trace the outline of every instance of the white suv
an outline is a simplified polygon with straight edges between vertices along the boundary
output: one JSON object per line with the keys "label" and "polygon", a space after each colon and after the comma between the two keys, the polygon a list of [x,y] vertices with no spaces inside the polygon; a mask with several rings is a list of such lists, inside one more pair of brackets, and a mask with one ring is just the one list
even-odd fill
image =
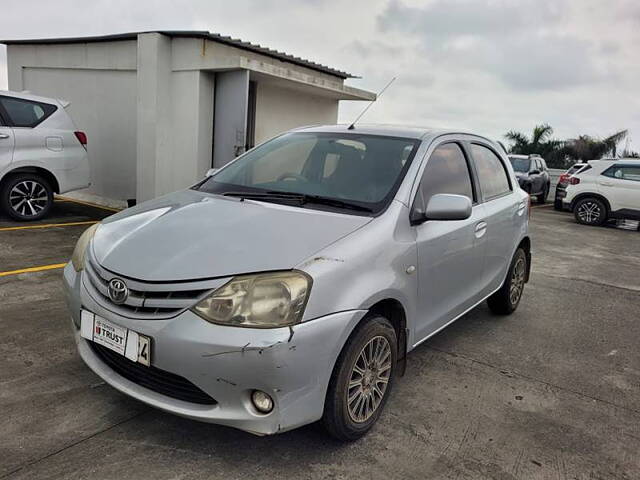
{"label": "white suv", "polygon": [[573,212],[577,221],[582,224],[595,225],[602,225],[609,219],[625,219],[640,220],[640,160],[634,159],[619,159],[617,160],[592,160],[583,168],[569,177],[566,184],[558,184],[557,198],[562,200],[562,207]]}
{"label": "white suv", "polygon": [[62,193],[90,186],[90,176],[87,152],[87,137],[84,132],[78,131],[69,115],[65,110],[69,102],[22,93],[0,91],[0,210],[17,220],[36,220],[45,216],[52,206],[54,193]]}

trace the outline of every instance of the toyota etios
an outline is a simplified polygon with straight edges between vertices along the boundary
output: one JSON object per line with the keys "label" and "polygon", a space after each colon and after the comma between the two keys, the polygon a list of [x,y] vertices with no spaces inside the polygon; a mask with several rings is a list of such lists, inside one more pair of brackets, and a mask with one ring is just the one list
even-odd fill
{"label": "toyota etios", "polygon": [[403,372],[406,353],[486,299],[493,313],[510,314],[517,308],[529,274],[528,195],[519,188],[508,159],[496,144],[478,135],[421,129],[362,126],[323,126],[290,131],[251,150],[191,188],[148,201],[108,218],[83,233],[63,274],[78,350],[85,363],[106,382],[124,393],[157,408],[193,419],[232,426],[258,435],[283,432],[321,419],[331,435],[351,441],[369,430],[381,414],[396,376]]}

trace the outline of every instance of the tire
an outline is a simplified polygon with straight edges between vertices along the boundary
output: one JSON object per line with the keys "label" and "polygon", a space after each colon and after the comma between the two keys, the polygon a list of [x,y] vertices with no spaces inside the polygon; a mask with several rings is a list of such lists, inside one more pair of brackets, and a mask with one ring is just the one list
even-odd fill
{"label": "tire", "polygon": [[576,221],[581,224],[595,226],[601,226],[606,222],[608,215],[607,206],[600,200],[593,197],[588,197],[579,200],[574,206],[573,211]]}
{"label": "tire", "polygon": [[53,203],[53,191],[48,181],[39,175],[33,174],[18,174],[10,177],[4,181],[0,189],[0,208],[8,215],[15,220],[22,221],[33,221],[38,220],[46,216],[49,212]]}
{"label": "tire", "polygon": [[[350,336],[337,361],[332,374],[326,398],[322,422],[329,434],[342,441],[354,441],[366,434],[377,421],[385,405],[390,393],[394,378],[397,360],[397,335],[391,323],[383,316],[375,314],[364,320]],[[382,352],[380,362],[372,362],[377,367],[368,371],[364,360],[372,356],[375,360],[377,352]],[[357,369],[364,370],[364,374],[357,373]],[[353,399],[350,403],[347,395],[352,395]],[[354,383],[350,389],[349,382]]]}
{"label": "tire", "polygon": [[487,303],[492,312],[499,315],[510,315],[516,310],[520,302],[526,281],[526,275],[528,270],[526,253],[522,248],[518,248],[515,253],[512,260],[504,283],[500,289],[487,299]]}
{"label": "tire", "polygon": [[536,196],[537,200],[538,203],[543,204],[545,203],[550,189],[549,185],[545,185],[542,193]]}

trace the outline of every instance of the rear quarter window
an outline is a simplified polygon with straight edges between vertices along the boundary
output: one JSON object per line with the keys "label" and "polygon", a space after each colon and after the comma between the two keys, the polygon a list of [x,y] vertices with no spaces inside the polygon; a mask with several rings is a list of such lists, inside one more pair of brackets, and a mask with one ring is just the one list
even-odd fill
{"label": "rear quarter window", "polygon": [[12,126],[17,127],[35,127],[56,111],[57,107],[51,104],[11,97],[0,97],[0,105],[3,111],[3,115]]}

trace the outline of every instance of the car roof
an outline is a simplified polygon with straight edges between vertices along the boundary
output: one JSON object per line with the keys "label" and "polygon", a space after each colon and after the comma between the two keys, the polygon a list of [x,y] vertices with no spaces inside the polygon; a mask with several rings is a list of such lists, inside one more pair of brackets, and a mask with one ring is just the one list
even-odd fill
{"label": "car roof", "polygon": [[592,165],[603,166],[610,166],[614,164],[619,165],[623,165],[640,166],[640,159],[628,158],[621,158],[619,159],[612,159],[590,160],[586,162]]}
{"label": "car roof", "polygon": [[470,135],[487,141],[493,144],[496,143],[486,137],[461,130],[455,129],[432,128],[413,126],[382,124],[356,124],[353,129],[349,129],[349,124],[339,124],[337,125],[315,125],[293,129],[297,132],[332,133],[361,134],[410,138],[424,140],[432,139],[442,135],[455,134]]}
{"label": "car roof", "polygon": [[28,91],[17,92],[13,91],[4,90],[0,90],[0,96],[6,96],[47,103],[65,103],[63,100],[35,95]]}

